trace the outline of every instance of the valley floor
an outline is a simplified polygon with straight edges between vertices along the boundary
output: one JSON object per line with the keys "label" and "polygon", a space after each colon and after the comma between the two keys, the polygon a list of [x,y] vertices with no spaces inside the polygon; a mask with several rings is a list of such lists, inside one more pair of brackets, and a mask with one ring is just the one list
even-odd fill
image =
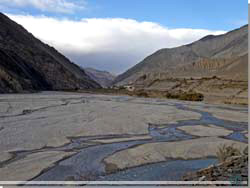
{"label": "valley floor", "polygon": [[12,94],[0,95],[0,181],[67,181],[72,180],[79,181],[92,180],[105,181],[132,180],[141,181],[145,180],[156,181],[179,180],[188,172],[195,171],[218,162],[216,155],[219,147],[223,145],[233,145],[243,152],[248,142],[248,110],[246,106],[220,104],[220,105],[204,103],[152,98],[142,98],[127,96],[98,95],[86,93],[47,92],[32,94]]}

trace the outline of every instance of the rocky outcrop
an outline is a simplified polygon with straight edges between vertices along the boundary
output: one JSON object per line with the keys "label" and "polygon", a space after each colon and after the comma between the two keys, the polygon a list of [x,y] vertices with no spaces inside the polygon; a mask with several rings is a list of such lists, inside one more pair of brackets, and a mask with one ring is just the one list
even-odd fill
{"label": "rocky outcrop", "polygon": [[112,85],[113,81],[114,81],[115,77],[114,75],[106,71],[97,70],[92,68],[84,68],[85,71],[87,75],[98,83],[103,87],[106,88]]}
{"label": "rocky outcrop", "polygon": [[248,24],[238,29],[229,32],[225,34],[216,36],[210,35],[190,44],[170,49],[162,49],[147,57],[144,60],[116,78],[114,82],[117,85],[123,85],[128,83],[132,83],[140,77],[144,75],[153,77],[156,74],[162,74],[167,76],[176,78],[185,77],[189,77],[219,76],[223,78],[227,78],[239,80],[247,80],[247,72],[248,40]]}
{"label": "rocky outcrop", "polygon": [[183,178],[184,181],[231,181],[232,184],[236,184],[239,185],[244,181],[248,181],[248,155],[246,152],[245,154],[238,156],[234,156],[227,160],[227,161],[220,163],[216,165],[213,165],[205,169],[202,169],[196,172],[186,174]]}
{"label": "rocky outcrop", "polygon": [[83,70],[53,48],[45,44],[37,39],[20,25],[11,20],[6,16],[0,12],[0,93],[23,92],[27,91],[48,90],[72,90],[84,88],[100,88],[101,86],[89,77]]}

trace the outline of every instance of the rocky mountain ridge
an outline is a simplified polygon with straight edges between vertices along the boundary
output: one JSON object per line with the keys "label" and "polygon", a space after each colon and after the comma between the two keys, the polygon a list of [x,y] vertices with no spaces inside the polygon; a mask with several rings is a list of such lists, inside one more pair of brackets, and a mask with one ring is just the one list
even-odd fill
{"label": "rocky mountain ridge", "polygon": [[93,80],[78,66],[61,54],[55,49],[37,39],[20,25],[16,23],[0,12],[0,93],[22,92],[42,90],[72,90],[84,88],[100,88],[101,86]]}
{"label": "rocky mountain ridge", "polygon": [[106,88],[112,85],[113,82],[116,76],[106,71],[96,70],[98,69],[91,68],[87,67],[89,68],[84,68],[85,71],[87,75],[98,83],[103,87]]}
{"label": "rocky mountain ridge", "polygon": [[[225,78],[247,80],[247,67],[248,45],[248,24],[240,28],[218,36],[209,35],[193,43],[174,48],[170,48],[162,49],[147,57],[142,61],[124,73],[120,75],[115,79],[114,83],[118,85],[123,85],[128,83],[132,83],[140,77],[144,75],[156,74],[167,75],[167,77],[188,77],[219,76]],[[239,74],[239,70],[241,70],[240,75]]]}

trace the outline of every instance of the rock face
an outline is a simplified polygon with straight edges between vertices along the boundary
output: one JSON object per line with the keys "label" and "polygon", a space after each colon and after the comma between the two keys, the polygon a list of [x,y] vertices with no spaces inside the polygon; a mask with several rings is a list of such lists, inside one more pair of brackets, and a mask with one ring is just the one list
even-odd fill
{"label": "rock face", "polygon": [[85,71],[87,75],[98,83],[103,87],[105,88],[111,86],[115,78],[116,77],[112,74],[106,71],[102,71],[91,68],[84,68]]}
{"label": "rock face", "polygon": [[5,14],[0,13],[0,93],[20,92],[36,90],[68,90],[82,88],[99,88],[101,86],[90,78],[82,69],[51,47],[43,43],[25,30],[24,28],[8,18]]}
{"label": "rock face", "polygon": [[182,77],[199,77],[218,76],[224,78],[228,78],[236,80],[247,80],[247,66],[248,62],[247,58],[248,54],[248,24],[238,29],[229,32],[225,34],[216,36],[210,35],[190,44],[170,49],[162,49],[147,57],[142,61],[124,73],[120,75],[115,79],[114,84],[121,85],[133,82],[140,77],[143,76],[158,78],[161,76],[178,78]]}

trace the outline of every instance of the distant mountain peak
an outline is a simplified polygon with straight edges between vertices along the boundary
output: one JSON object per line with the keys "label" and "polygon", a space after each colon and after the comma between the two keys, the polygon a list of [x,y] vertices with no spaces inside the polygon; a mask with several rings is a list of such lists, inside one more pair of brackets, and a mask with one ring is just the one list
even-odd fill
{"label": "distant mountain peak", "polygon": [[103,70],[99,70],[89,67],[85,68],[84,69],[87,75],[89,75],[90,77],[91,78],[101,85],[101,86],[106,88],[107,87],[111,86],[116,76],[107,71]]}

